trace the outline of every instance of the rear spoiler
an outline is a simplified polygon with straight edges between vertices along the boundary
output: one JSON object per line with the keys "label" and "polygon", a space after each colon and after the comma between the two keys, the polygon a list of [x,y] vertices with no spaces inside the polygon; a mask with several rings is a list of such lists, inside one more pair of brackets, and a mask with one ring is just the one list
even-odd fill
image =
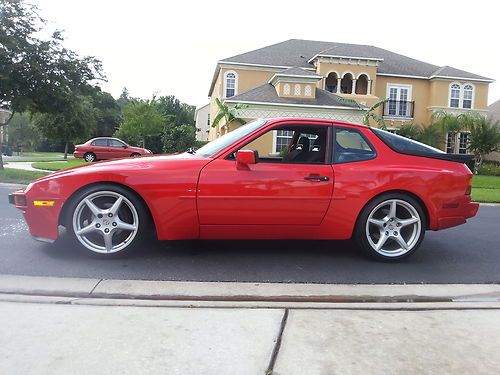
{"label": "rear spoiler", "polygon": [[472,161],[474,157],[473,155],[463,154],[432,153],[420,152],[411,152],[410,155],[426,157],[435,159],[444,160],[461,163],[466,164]]}

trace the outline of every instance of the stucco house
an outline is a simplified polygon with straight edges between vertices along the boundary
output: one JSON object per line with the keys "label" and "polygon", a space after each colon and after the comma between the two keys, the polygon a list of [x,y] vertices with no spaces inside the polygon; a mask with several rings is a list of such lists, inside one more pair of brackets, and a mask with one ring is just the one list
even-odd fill
{"label": "stucco house", "polygon": [[[500,127],[500,100],[498,100],[490,105],[488,108],[489,112],[488,115],[494,122],[498,122]],[[500,152],[494,152],[486,156],[486,159],[491,161],[500,162]]]}
{"label": "stucco house", "polygon": [[196,140],[201,141],[208,141],[208,136],[210,125],[210,103],[208,103],[201,107],[196,108],[194,117],[196,126]]}
{"label": "stucco house", "polygon": [[[379,115],[383,115],[388,128],[398,129],[405,121],[429,125],[433,113],[442,110],[458,113],[472,110],[486,115],[488,111],[487,101],[489,84],[494,81],[489,78],[448,66],[437,66],[374,46],[293,39],[234,56],[218,61],[209,90],[210,104],[210,115],[214,118],[217,112],[215,99],[219,98],[229,106],[240,103],[246,106],[239,115],[247,120],[263,117],[293,117],[298,116],[333,119],[361,123],[364,111],[341,98],[349,98],[369,107],[381,99],[388,98],[388,102],[379,109]],[[220,125],[209,130],[209,141],[233,129],[238,124]],[[468,136],[457,134],[456,148]],[[466,152],[461,149],[453,150],[449,152]],[[280,144],[274,140],[273,145]]]}

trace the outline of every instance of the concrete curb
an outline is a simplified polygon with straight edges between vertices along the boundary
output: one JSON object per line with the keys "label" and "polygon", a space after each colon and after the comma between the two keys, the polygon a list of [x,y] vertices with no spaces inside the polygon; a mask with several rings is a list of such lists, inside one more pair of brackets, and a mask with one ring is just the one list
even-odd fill
{"label": "concrete curb", "polygon": [[153,301],[167,301],[185,305],[226,303],[226,305],[242,303],[283,306],[287,304],[346,304],[351,305],[372,303],[376,304],[391,303],[421,304],[476,303],[500,304],[500,284],[443,284],[368,285],[326,284],[291,284],[269,283],[213,282],[144,281],[140,280],[113,280],[5,275],[0,275],[0,292],[4,295],[17,295],[47,297],[62,297],[72,299],[130,300]]}

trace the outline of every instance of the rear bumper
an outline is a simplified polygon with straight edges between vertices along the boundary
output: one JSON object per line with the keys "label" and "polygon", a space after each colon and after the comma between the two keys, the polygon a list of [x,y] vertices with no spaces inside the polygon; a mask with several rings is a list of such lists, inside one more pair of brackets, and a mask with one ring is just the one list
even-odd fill
{"label": "rear bumper", "polygon": [[469,218],[473,217],[477,214],[479,207],[479,203],[470,202],[470,196],[462,203],[457,205],[457,207],[449,208],[443,208],[439,217],[437,221],[437,227],[430,229],[439,230],[444,229],[460,225],[465,223]]}
{"label": "rear bumper", "polygon": [[75,158],[83,158],[84,153],[80,152],[74,152],[73,155]]}

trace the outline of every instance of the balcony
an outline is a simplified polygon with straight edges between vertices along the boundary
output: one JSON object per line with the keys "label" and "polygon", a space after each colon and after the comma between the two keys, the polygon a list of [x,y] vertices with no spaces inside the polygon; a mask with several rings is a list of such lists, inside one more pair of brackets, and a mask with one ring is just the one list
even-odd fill
{"label": "balcony", "polygon": [[413,118],[414,114],[414,101],[404,101],[390,100],[384,103],[383,109],[383,113],[384,117],[399,118],[406,119]]}

